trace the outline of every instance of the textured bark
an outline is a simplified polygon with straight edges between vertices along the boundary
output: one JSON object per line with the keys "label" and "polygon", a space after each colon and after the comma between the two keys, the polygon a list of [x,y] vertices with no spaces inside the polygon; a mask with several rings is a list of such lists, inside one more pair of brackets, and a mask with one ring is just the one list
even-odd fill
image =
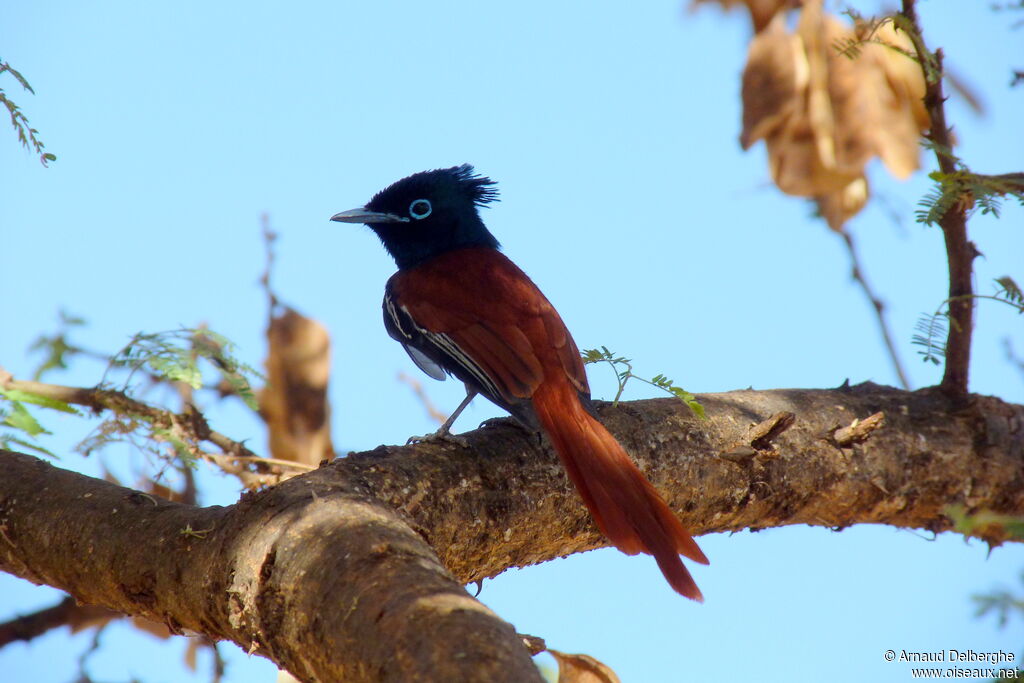
{"label": "textured bark", "polygon": [[[676,399],[660,399],[599,406],[601,417],[694,534],[806,524],[840,529],[860,522],[939,531],[953,528],[944,511],[947,505],[962,504],[968,512],[983,510],[1024,515],[1024,407],[974,395],[965,408],[936,388],[911,392],[870,384],[833,390],[740,391],[699,396],[710,419],[699,421]],[[470,449],[424,445],[412,459],[405,449],[382,448],[335,463],[348,477],[412,519],[448,568],[464,582],[496,575],[511,566],[523,566],[605,545],[549,448],[539,457],[537,438],[513,426],[498,426],[469,434]],[[774,449],[763,449],[751,427],[782,411],[795,413],[795,424],[774,439]],[[885,423],[861,444],[839,447],[833,432],[882,412]],[[999,528],[988,528],[985,539],[996,544],[1007,539]],[[745,445],[749,457],[736,458],[737,445]]]}
{"label": "textured bark", "polygon": [[438,562],[428,545],[397,515],[345,482],[341,472],[322,470],[321,476],[298,478],[225,507],[198,508],[166,501],[54,467],[34,457],[0,450],[0,570],[68,591],[79,600],[165,623],[174,632],[194,631],[235,642],[247,650],[266,656],[304,681],[406,681],[415,680],[514,681],[540,680],[539,673],[513,629],[469,595]]}
{"label": "textured bark", "polygon": [[[235,642],[277,662],[304,680],[529,680],[538,676],[515,633],[458,586],[499,572],[604,545],[553,454],[535,435],[501,423],[467,434],[468,449],[446,443],[381,448],[342,459],[225,507],[198,508],[175,504],[55,468],[29,456],[0,451],[0,569],[68,591],[78,599]],[[701,396],[710,419],[697,421],[678,400],[662,399],[599,407],[604,420],[695,534],[806,523],[841,528],[858,522],[943,531],[952,527],[945,506],[1024,515],[1024,407],[974,395],[965,406],[937,389],[907,392],[870,384],[831,390],[743,391]],[[836,431],[881,412],[885,423],[840,447]],[[771,416],[789,411],[797,417],[789,429],[750,430]],[[983,532],[990,543],[1005,541],[1003,530],[989,526]]]}

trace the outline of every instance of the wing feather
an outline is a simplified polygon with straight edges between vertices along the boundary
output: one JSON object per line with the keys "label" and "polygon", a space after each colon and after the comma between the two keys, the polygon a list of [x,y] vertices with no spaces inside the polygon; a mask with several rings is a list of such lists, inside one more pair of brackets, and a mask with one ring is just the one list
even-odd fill
{"label": "wing feather", "polygon": [[[444,254],[421,266],[399,272],[388,282],[384,308],[398,318],[391,323],[402,337],[392,336],[415,348],[447,371],[470,383],[501,405],[508,406],[530,398],[547,376],[562,375],[581,393],[589,395],[585,372],[577,348],[559,315],[540,291],[524,273],[500,252],[491,249],[471,248]],[[489,382],[472,381],[484,374]]]}

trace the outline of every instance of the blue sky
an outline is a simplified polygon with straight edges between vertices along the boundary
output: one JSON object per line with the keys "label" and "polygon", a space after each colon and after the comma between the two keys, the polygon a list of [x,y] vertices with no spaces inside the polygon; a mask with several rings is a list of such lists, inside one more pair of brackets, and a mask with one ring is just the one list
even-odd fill
{"label": "blue sky", "polygon": [[[896,384],[869,307],[852,281],[841,242],[812,217],[805,201],[782,196],[770,185],[763,148],[739,150],[739,80],[749,36],[745,18],[705,9],[692,15],[677,1],[539,3],[399,2],[45,3],[8,0],[0,30],[0,56],[26,75],[38,94],[21,93],[7,75],[0,81],[59,159],[46,170],[0,127],[0,365],[22,377],[34,366],[25,349],[63,308],[90,320],[77,339],[96,349],[117,350],[132,334],[206,322],[238,343],[244,360],[261,363],[266,302],[256,282],[264,266],[259,217],[266,212],[279,235],[275,287],[282,298],[327,325],[334,339],[333,405],[336,446],[343,452],[403,441],[432,427],[420,404],[395,377],[416,370],[381,328],[379,301],[393,264],[366,228],[328,223],[331,214],[360,205],[380,188],[411,172],[469,162],[498,181],[503,198],[483,215],[506,249],[556,304],[581,347],[605,346],[635,359],[638,372],[666,374],[691,391],[837,386],[845,380]],[[485,584],[481,599],[523,632],[542,636],[554,649],[591,653],[629,681],[711,680],[753,672],[760,680],[905,680],[908,667],[883,662],[885,649],[1022,649],[1024,625],[973,619],[972,593],[1021,586],[1024,550],[882,527],[858,527],[841,532],[793,528],[700,539],[713,565],[695,570],[707,604],[694,605],[670,592],[652,561],[603,550],[507,573]],[[989,112],[979,118],[954,97],[948,107],[964,160],[981,173],[1020,171],[1023,88],[1009,89],[1011,67],[1022,68],[1021,31],[982,4],[932,2],[919,6],[928,41],[945,48],[949,66],[983,97]],[[912,222],[915,204],[928,187],[922,174],[903,184],[872,167],[877,202],[850,223],[871,281],[889,305],[892,328],[915,387],[937,382],[941,371],[920,362],[910,342],[917,317],[942,303],[946,286],[941,234]],[[121,625],[109,630],[89,669],[97,680],[195,681],[181,665],[182,642],[166,646]],[[1021,317],[988,301],[980,304],[971,389],[1024,402],[1024,379],[1005,361],[1005,337],[1024,355]],[[985,258],[977,260],[977,290],[989,294],[993,278],[1009,274],[1024,282],[1022,210],[1007,204],[1002,221],[977,216],[970,230]],[[56,634],[0,651],[0,667],[18,681],[67,682],[89,636]],[[56,601],[56,592],[0,576],[0,620]],[[68,456],[60,465],[96,474],[104,464],[130,484],[145,467],[141,458],[119,450],[85,461]],[[234,406],[210,409],[219,430],[260,446],[260,426]],[[271,666],[228,645],[229,681],[273,680]],[[51,417],[55,448],[69,449],[90,427]],[[206,475],[206,503],[230,503],[237,494],[229,479]],[[450,382],[427,385],[437,405],[455,407],[462,388]],[[88,363],[53,381],[94,384],[102,369]],[[499,411],[478,400],[457,427],[465,430]],[[615,391],[607,372],[590,370],[596,397]],[[628,398],[655,395],[635,386]]]}

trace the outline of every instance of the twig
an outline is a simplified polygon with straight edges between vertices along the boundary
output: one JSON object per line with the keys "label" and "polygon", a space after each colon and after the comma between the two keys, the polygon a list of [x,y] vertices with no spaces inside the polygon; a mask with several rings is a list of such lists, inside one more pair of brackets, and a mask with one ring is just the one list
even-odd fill
{"label": "twig", "polygon": [[719,457],[723,458],[742,465],[746,464],[756,455],[771,458],[778,457],[774,442],[780,435],[794,425],[796,418],[794,413],[787,411],[782,411],[772,415],[767,419],[749,428],[742,439],[723,450]]}
{"label": "twig", "polygon": [[1004,337],[1003,342],[1006,360],[1021,372],[1021,378],[1024,379],[1024,358],[1017,356],[1014,351],[1013,344],[1010,337]]}
{"label": "twig", "polygon": [[517,636],[522,640],[523,644],[533,657],[547,650],[547,648],[545,640],[539,637],[521,633]]}
{"label": "twig", "polygon": [[839,233],[842,237],[847,248],[851,263],[852,270],[851,274],[853,278],[859,285],[871,304],[876,314],[878,325],[890,357],[893,368],[897,375],[902,387],[907,390],[911,388],[891,335],[885,313],[885,303],[877,297],[867,282],[851,235],[844,231]]}
{"label": "twig", "polygon": [[787,411],[783,411],[774,414],[769,418],[750,429],[746,434],[751,446],[760,451],[774,449],[773,441],[795,424],[796,417],[794,413]]}
{"label": "twig", "polygon": [[217,641],[209,637],[204,637],[204,644],[211,650],[213,661],[213,674],[212,683],[221,683],[226,672],[226,663],[219,650]]}
{"label": "twig", "polygon": [[[45,168],[49,162],[56,160],[56,156],[50,153],[44,153],[45,144],[35,136],[39,132],[31,126],[27,118],[21,111],[18,105],[9,99],[2,88],[0,88],[0,104],[5,106],[10,116],[11,122],[17,133],[19,140],[26,149],[32,148],[39,156],[40,161]],[[0,74],[6,72],[11,73],[24,89],[34,95],[35,92],[26,79],[16,70],[7,63],[0,61]]]}
{"label": "twig", "polygon": [[427,411],[431,419],[435,420],[439,424],[443,424],[447,421],[448,416],[438,409],[430,399],[423,387],[421,382],[411,377],[403,372],[399,372],[398,376],[398,380],[408,385]]}
{"label": "twig", "polygon": [[52,630],[66,625],[71,626],[73,630],[79,630],[94,623],[101,623],[113,618],[121,618],[123,614],[98,605],[80,605],[71,597],[67,597],[56,605],[0,623],[0,648],[16,641],[29,641]]}
{"label": "twig", "polygon": [[836,429],[832,434],[832,438],[838,446],[845,448],[865,442],[873,432],[884,425],[885,417],[883,412],[877,412],[862,420],[856,419],[848,426]]}
{"label": "twig", "polygon": [[311,471],[317,469],[317,467],[309,464],[286,460],[271,458],[267,458],[260,456],[246,456],[209,454],[213,457],[219,460],[224,460],[244,462],[254,462],[260,464],[274,465],[287,468],[298,469],[304,471]]}
{"label": "twig", "polygon": [[87,675],[86,666],[89,658],[99,651],[101,643],[101,637],[105,629],[105,624],[94,631],[89,647],[78,657],[77,662],[78,672],[79,676],[77,680],[86,683],[92,683],[92,679]]}
{"label": "twig", "polygon": [[249,488],[266,484],[278,479],[259,476],[243,467],[227,464],[234,460],[253,463],[265,471],[270,463],[240,443],[212,429],[202,414],[191,405],[181,414],[158,408],[128,396],[124,392],[107,389],[73,387],[43,383],[35,381],[11,379],[9,374],[0,369],[0,386],[71,404],[87,407],[97,412],[110,411],[119,415],[129,415],[139,417],[156,426],[166,429],[179,429],[192,436],[195,442],[205,441],[214,444],[230,457],[226,458],[208,453],[197,454],[216,464],[226,472],[237,477]]}
{"label": "twig", "polygon": [[[958,201],[938,220],[943,232],[948,261],[949,281],[949,327],[946,348],[946,361],[941,388],[953,396],[965,396],[968,389],[969,367],[973,326],[973,291],[972,282],[973,260],[978,252],[967,236],[967,201]],[[943,55],[941,48],[931,53],[926,47],[916,13],[914,0],[902,0],[902,14],[911,29],[907,33],[913,44],[925,78],[926,89],[923,101],[932,124],[925,135],[932,142],[940,171],[945,175],[957,172],[957,162],[951,151],[953,140],[945,118],[942,71]]]}
{"label": "twig", "polygon": [[268,311],[271,318],[277,308],[278,300],[271,286],[271,279],[275,258],[274,244],[277,238],[277,233],[271,228],[269,215],[266,212],[261,215],[261,232],[264,242],[266,262],[264,271],[259,281],[266,293],[268,298]]}

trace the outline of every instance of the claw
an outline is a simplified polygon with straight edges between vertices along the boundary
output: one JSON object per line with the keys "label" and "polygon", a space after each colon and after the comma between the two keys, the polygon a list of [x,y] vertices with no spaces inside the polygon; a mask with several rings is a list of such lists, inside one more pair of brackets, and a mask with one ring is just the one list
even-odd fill
{"label": "claw", "polygon": [[524,432],[531,437],[536,437],[539,443],[543,443],[543,437],[540,431],[524,424],[519,419],[506,417],[494,417],[483,420],[477,428],[480,429],[503,426],[511,426]]}
{"label": "claw", "polygon": [[[478,425],[478,429],[482,429],[487,428],[505,425],[509,424],[511,418],[505,417],[493,417],[484,420]],[[512,423],[518,425],[518,421],[512,420]]]}

